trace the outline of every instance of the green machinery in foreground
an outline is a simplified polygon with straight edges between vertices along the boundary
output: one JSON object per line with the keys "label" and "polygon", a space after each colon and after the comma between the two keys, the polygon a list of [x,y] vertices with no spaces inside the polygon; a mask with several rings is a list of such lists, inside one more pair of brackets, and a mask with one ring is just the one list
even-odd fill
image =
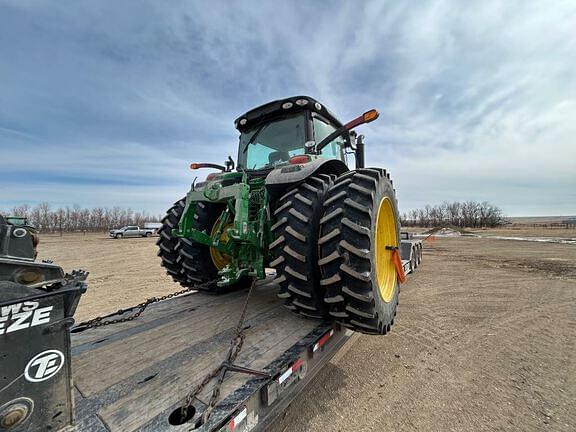
{"label": "green machinery in foreground", "polygon": [[[246,113],[234,122],[240,136],[237,163],[229,157],[224,166],[208,163],[192,163],[191,169],[212,168],[221,172],[209,174],[205,181],[194,184],[186,197],[175,203],[164,218],[158,243],[162,264],[175,281],[186,287],[202,284],[208,292],[218,293],[245,286],[254,278],[264,279],[267,266],[275,269],[281,297],[289,309],[307,317],[334,320],[352,329],[371,334],[385,334],[393,323],[398,300],[399,284],[397,271],[399,238],[399,223],[395,193],[389,175],[383,168],[365,168],[363,135],[358,136],[352,129],[378,118],[378,112],[371,110],[344,125],[319,102],[307,96],[298,96],[268,103]],[[355,169],[350,169],[346,163],[351,156],[355,161]]]}

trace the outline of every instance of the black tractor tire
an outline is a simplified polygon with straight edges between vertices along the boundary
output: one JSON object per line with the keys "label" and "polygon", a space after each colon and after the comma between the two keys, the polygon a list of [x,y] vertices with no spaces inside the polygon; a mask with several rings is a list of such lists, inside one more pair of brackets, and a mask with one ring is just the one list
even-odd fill
{"label": "black tractor tire", "polygon": [[156,243],[159,249],[157,254],[161,259],[161,265],[165,268],[168,275],[176,282],[185,287],[189,287],[194,284],[189,282],[184,271],[178,250],[180,239],[172,236],[172,229],[177,228],[185,206],[185,197],[173,204],[162,220],[162,227],[158,229],[158,233],[159,237]]}
{"label": "black tractor tire", "polygon": [[370,334],[386,334],[394,323],[400,287],[395,273],[390,297],[387,302],[380,293],[377,280],[376,265],[376,220],[380,206],[385,198],[389,198],[396,229],[396,246],[400,246],[399,222],[396,197],[391,180],[385,170],[376,168],[364,168],[346,173],[335,180],[324,203],[324,214],[321,220],[319,244],[320,250],[319,263],[322,276],[321,284],[325,291],[324,300],[329,310],[329,315],[345,326],[359,332]]}
{"label": "black tractor tire", "polygon": [[329,188],[332,184],[335,176],[320,174],[307,179],[293,188],[280,198],[275,205],[274,218],[275,223],[272,227],[273,239],[269,247],[272,258],[270,266],[276,268],[276,277],[275,282],[279,283],[280,289],[278,296],[284,300],[284,305],[294,312],[308,317],[321,319],[327,317],[327,308],[323,300],[324,294],[323,288],[320,284],[320,273],[318,265],[318,246],[319,224],[323,209],[323,203]]}
{"label": "black tractor tire", "polygon": [[[177,248],[181,264],[188,283],[193,284],[202,284],[218,278],[218,270],[212,261],[209,247],[188,238],[181,238]],[[210,235],[210,233],[214,224],[224,209],[221,205],[199,202],[196,206],[196,212],[194,216],[195,222],[193,227]],[[215,282],[205,289],[207,291],[216,291],[217,289]]]}
{"label": "black tractor tire", "polygon": [[[161,264],[174,281],[185,287],[193,287],[200,284],[204,284],[199,291],[214,294],[223,293],[249,285],[250,279],[244,278],[237,284],[224,287],[217,287],[218,271],[211,258],[209,247],[187,238],[176,238],[171,235],[172,229],[177,228],[185,206],[185,197],[175,203],[168,211],[162,222],[162,226],[158,231],[159,237],[157,244],[159,248],[158,255],[162,260]],[[224,207],[217,204],[199,202],[196,207],[194,228],[210,233],[214,224],[220,216]]]}

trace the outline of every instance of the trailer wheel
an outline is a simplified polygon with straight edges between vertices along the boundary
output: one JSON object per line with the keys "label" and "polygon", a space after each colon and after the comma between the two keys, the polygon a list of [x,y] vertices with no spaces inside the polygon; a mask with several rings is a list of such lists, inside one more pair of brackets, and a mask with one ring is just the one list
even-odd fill
{"label": "trailer wheel", "polygon": [[324,300],[329,310],[329,315],[345,326],[360,332],[370,334],[386,334],[393,324],[398,302],[399,288],[396,271],[392,259],[392,252],[388,247],[397,248],[400,244],[397,204],[392,182],[384,169],[365,168],[346,173],[339,177],[331,187],[324,203],[324,214],[321,220],[319,245],[320,249],[320,267],[322,276],[321,285],[326,290]]}
{"label": "trailer wheel", "polygon": [[334,176],[319,174],[304,181],[284,195],[278,201],[274,212],[275,220],[272,230],[274,239],[270,245],[272,260],[270,266],[275,268],[277,273],[276,281],[280,286],[279,297],[283,299],[286,307],[299,314],[314,318],[323,318],[327,316],[327,309],[323,301],[324,291],[320,284],[318,261],[318,249],[317,244],[320,220],[322,213],[322,205],[329,187],[333,183]]}

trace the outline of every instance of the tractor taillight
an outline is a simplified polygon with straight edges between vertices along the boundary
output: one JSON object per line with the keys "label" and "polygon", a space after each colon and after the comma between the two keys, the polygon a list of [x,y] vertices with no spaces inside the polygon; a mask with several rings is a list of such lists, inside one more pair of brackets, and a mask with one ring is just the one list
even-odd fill
{"label": "tractor taillight", "polygon": [[301,164],[310,162],[311,159],[310,156],[306,155],[298,155],[290,158],[289,161],[290,164]]}
{"label": "tractor taillight", "polygon": [[206,180],[212,180],[216,177],[217,173],[211,173],[207,175]]}

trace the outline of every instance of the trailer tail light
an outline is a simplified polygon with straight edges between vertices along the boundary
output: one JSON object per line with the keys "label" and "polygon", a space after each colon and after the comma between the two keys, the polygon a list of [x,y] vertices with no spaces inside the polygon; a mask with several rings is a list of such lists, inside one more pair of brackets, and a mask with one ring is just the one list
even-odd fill
{"label": "trailer tail light", "polygon": [[310,162],[311,159],[309,155],[296,155],[298,156],[294,156],[289,159],[289,163],[294,165],[307,163]]}
{"label": "trailer tail light", "polygon": [[332,329],[321,337],[318,341],[318,342],[314,344],[312,351],[315,352],[319,349],[333,336],[334,332],[334,330]]}

